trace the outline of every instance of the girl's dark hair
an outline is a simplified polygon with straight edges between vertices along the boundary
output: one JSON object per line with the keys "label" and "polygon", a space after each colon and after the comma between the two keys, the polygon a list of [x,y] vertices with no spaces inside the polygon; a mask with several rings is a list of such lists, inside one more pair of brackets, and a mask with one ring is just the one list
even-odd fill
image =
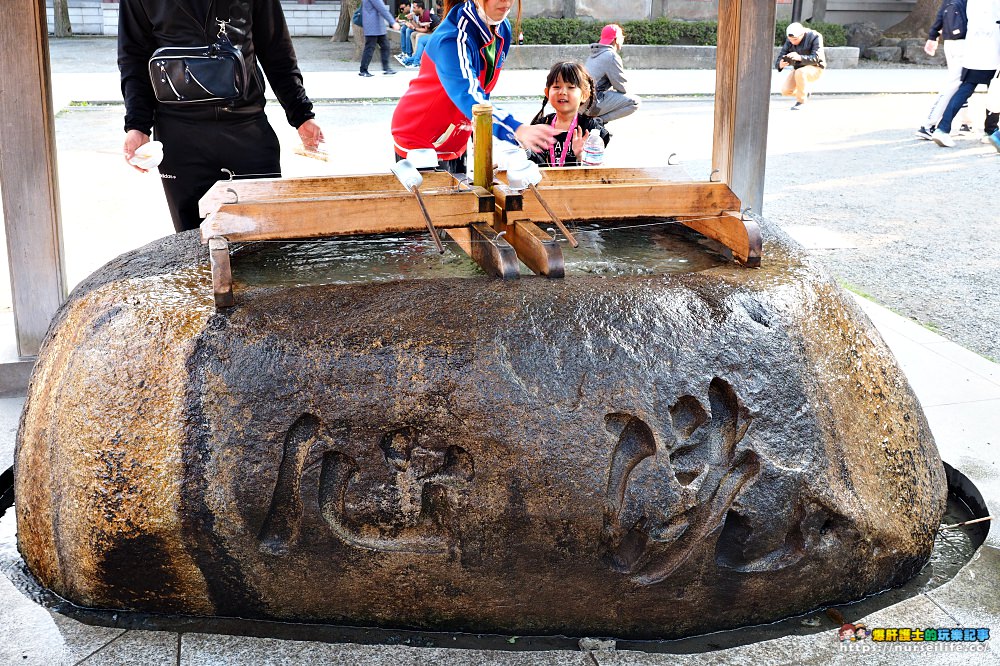
{"label": "girl's dark hair", "polygon": [[[522,0],[516,0],[516,16],[513,25],[513,39],[516,43],[520,29],[522,9]],[[442,20],[451,12],[452,8],[467,1],[476,2],[476,0],[444,0],[444,6]]]}
{"label": "girl's dark hair", "polygon": [[[545,88],[549,88],[560,78],[565,82],[580,88],[586,101],[581,109],[584,114],[591,109],[595,101],[595,82],[582,64],[575,62],[557,62],[550,70],[547,76]],[[541,109],[532,120],[532,124],[540,122],[544,115],[545,108],[548,101],[547,96],[543,96]]]}

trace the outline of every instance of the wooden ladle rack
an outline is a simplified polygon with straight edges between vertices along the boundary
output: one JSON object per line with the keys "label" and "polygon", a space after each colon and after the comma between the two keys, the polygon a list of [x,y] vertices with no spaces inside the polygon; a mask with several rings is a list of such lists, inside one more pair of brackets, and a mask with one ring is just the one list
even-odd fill
{"label": "wooden ladle rack", "polygon": [[[200,202],[202,242],[209,245],[216,307],[228,307],[234,304],[229,244],[233,242],[320,238],[344,235],[382,234],[426,230],[427,224],[414,196],[391,173],[332,177],[222,180],[214,185]],[[740,214],[740,201],[725,182],[691,181],[678,166],[657,168],[543,168],[543,179],[536,189],[555,213],[565,220],[594,222],[653,217],[671,218],[730,249],[735,260],[752,268],[760,265],[762,239],[757,223]],[[472,183],[447,172],[425,171],[420,192],[434,227],[447,233],[489,275],[506,279],[517,278],[521,262],[537,274],[555,278],[565,274],[561,245],[537,225],[551,219],[535,193],[509,189],[503,172],[493,173],[491,111],[487,104],[475,108],[475,157]]]}

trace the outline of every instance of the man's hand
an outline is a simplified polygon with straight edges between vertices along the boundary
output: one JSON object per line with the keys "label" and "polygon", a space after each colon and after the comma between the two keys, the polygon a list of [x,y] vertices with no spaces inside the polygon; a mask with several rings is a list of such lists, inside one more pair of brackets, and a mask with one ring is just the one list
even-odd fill
{"label": "man's hand", "polygon": [[803,56],[797,52],[791,51],[784,57],[790,60],[797,61],[801,61]]}
{"label": "man's hand", "polygon": [[399,31],[400,29],[400,25],[398,22],[394,22],[391,27],[393,29],[391,30]]}
{"label": "man's hand", "polygon": [[313,151],[317,150],[320,143],[324,142],[323,134],[319,125],[313,119],[309,119],[300,125],[297,130],[302,142],[303,146],[306,150]]}
{"label": "man's hand", "polygon": [[124,157],[127,163],[133,168],[142,173],[146,173],[147,170],[134,165],[129,162],[134,156],[136,149],[150,141],[150,137],[138,130],[132,129],[127,132],[124,144]]}
{"label": "man's hand", "polygon": [[924,45],[923,50],[930,56],[935,56],[938,45],[937,40],[927,40]]}

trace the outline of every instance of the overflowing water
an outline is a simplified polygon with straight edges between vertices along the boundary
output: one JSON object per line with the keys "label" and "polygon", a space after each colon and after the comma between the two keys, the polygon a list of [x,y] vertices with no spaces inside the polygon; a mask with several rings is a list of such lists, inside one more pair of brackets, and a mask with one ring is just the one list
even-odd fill
{"label": "overflowing water", "polygon": [[[232,256],[234,279],[245,284],[268,286],[297,286],[443,278],[470,278],[484,275],[483,271],[446,235],[445,254],[439,254],[427,232],[412,234],[336,238],[308,241],[253,242],[236,246]],[[559,243],[565,260],[567,277],[586,275],[617,276],[698,272],[728,262],[713,242],[667,220],[629,220],[626,226],[586,224],[577,226],[573,231],[581,245],[574,249],[566,242]],[[521,265],[521,276],[531,276],[531,270]],[[551,230],[560,242],[566,240]]]}

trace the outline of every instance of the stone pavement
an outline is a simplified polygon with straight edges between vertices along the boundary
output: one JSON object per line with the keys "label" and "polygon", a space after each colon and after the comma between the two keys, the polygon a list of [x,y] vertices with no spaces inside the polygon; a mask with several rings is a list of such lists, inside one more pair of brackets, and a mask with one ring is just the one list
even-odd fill
{"label": "stone pavement", "polygon": [[[268,664],[272,663],[401,664],[640,664],[808,664],[847,663],[903,664],[929,660],[926,656],[890,651],[887,645],[863,654],[840,652],[832,623],[822,617],[822,628],[722,649],[679,645],[658,647],[666,653],[603,649],[592,652],[568,650],[536,651],[472,650],[283,640],[182,631],[148,631],[87,625],[35,604],[0,574],[0,664]],[[922,403],[944,459],[973,480],[995,513],[1000,497],[996,458],[996,433],[1000,431],[1000,367],[871,302],[859,299],[901,364]],[[99,152],[60,142],[61,188],[91,210],[86,218],[65,209],[68,248],[108,257],[146,241],[151,231],[141,229],[148,216],[160,215],[154,233],[168,233],[159,210],[162,206],[155,182],[125,172],[93,182],[82,178],[82,171],[112,171],[120,159],[115,145]],[[950,583],[849,620],[864,620],[869,627],[914,626],[1000,627],[998,576],[1000,533],[994,526],[976,557]],[[112,39],[77,38],[52,42],[52,68],[57,109],[76,103],[120,102]],[[309,94],[318,99],[368,101],[398,98],[412,72],[363,80],[356,76],[356,64],[326,40],[297,38]],[[823,93],[931,92],[943,73],[938,69],[832,70],[823,77]],[[714,92],[714,71],[637,71],[632,74],[640,93],[647,96],[710,95]],[[15,430],[22,399],[0,399],[0,472],[11,465]],[[545,72],[513,71],[505,73],[496,96],[539,97]],[[933,663],[956,664],[1000,663],[994,652],[986,654],[934,653]],[[99,189],[121,187],[142,190],[154,204],[135,211],[144,199],[122,197],[124,203],[104,203]],[[94,113],[113,133],[121,121],[111,113]],[[0,532],[13,529],[9,513],[0,524]],[[90,137],[73,135],[75,141],[86,145]]]}

